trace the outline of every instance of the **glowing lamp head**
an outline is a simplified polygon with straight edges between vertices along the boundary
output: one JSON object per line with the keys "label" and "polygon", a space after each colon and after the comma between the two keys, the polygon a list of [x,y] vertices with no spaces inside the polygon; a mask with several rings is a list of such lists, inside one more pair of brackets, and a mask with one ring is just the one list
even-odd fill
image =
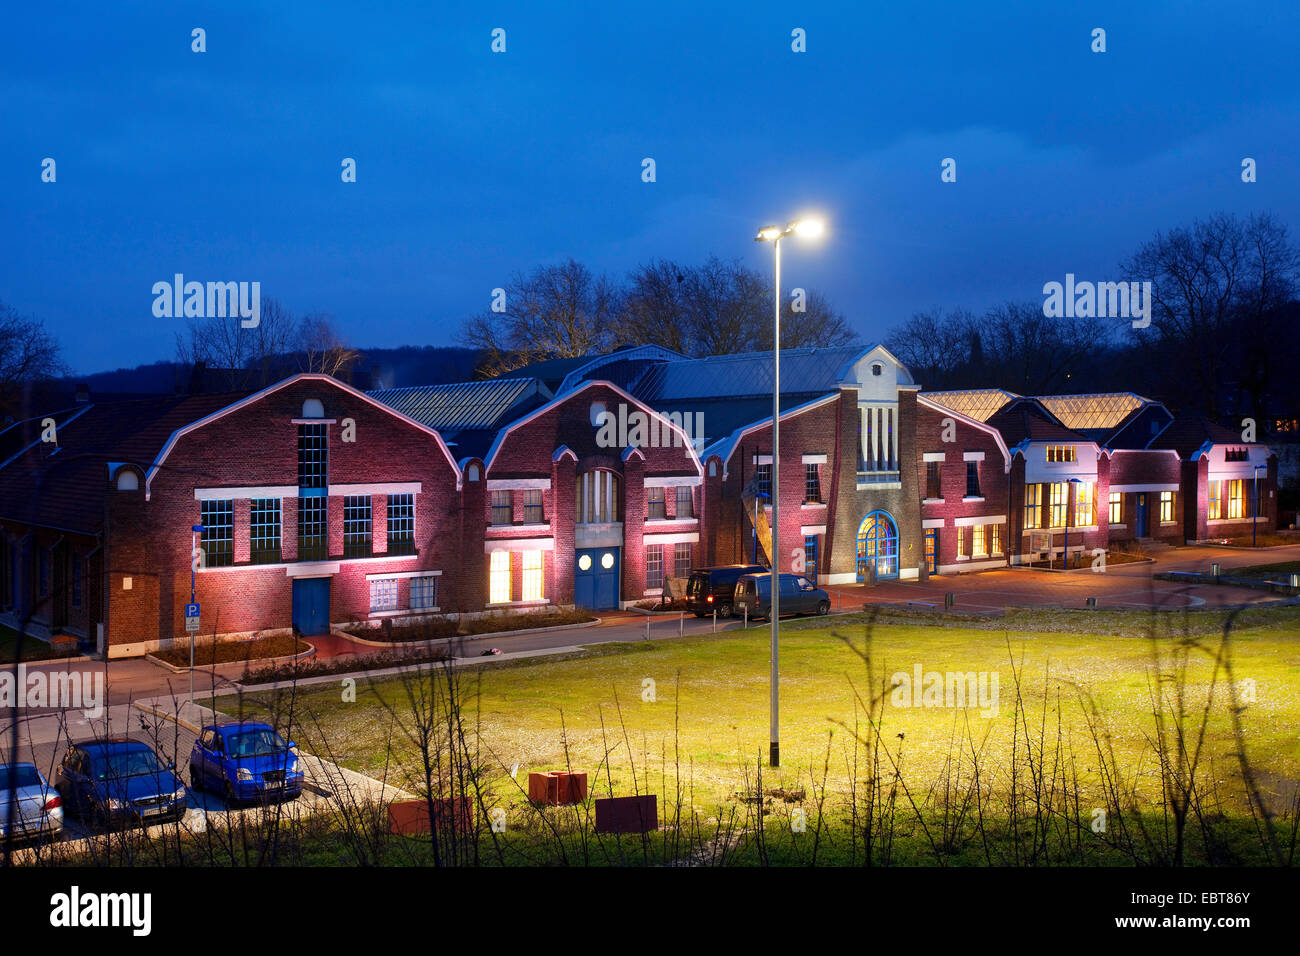
{"label": "glowing lamp head", "polygon": [[778,226],[772,225],[761,228],[756,237],[756,241],[774,241],[783,235],[783,231]]}
{"label": "glowing lamp head", "polygon": [[824,234],[825,228],[823,221],[819,219],[800,219],[790,224],[787,231],[796,234],[802,238],[809,239],[817,238]]}

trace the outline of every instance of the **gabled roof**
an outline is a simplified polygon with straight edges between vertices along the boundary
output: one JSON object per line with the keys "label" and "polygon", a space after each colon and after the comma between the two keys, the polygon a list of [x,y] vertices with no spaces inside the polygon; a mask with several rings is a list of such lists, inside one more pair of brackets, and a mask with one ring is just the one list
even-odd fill
{"label": "gabled roof", "polygon": [[1145,446],[1152,449],[1175,449],[1181,458],[1190,460],[1206,443],[1217,444],[1244,445],[1241,434],[1198,415],[1184,413],[1174,417],[1173,421]]}
{"label": "gabled roof", "polygon": [[0,470],[0,517],[65,530],[94,534],[102,530],[105,497],[108,487],[108,462],[130,462],[144,470],[160,453],[171,435],[179,428],[239,399],[240,395],[167,396],[129,401],[98,401],[84,406],[57,429],[57,447],[36,440]]}

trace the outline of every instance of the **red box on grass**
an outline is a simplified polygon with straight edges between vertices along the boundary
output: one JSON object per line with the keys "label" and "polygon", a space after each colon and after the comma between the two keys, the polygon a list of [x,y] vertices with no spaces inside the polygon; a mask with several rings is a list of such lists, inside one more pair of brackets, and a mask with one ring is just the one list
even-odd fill
{"label": "red box on grass", "polygon": [[[388,814],[390,833],[401,835],[412,835],[428,833],[430,829],[429,801],[417,799],[389,803]],[[434,818],[440,831],[453,826],[464,833],[472,828],[472,807],[470,798],[437,798],[432,801]]]}

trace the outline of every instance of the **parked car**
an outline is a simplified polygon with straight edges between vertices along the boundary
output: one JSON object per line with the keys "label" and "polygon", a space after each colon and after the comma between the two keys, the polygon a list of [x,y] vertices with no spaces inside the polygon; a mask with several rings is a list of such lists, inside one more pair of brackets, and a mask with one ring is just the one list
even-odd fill
{"label": "parked car", "polygon": [[[779,576],[780,584],[780,613],[793,615],[811,613],[822,615],[829,613],[830,601],[829,594],[802,576],[782,572]],[[734,602],[738,611],[748,608],[749,619],[770,618],[771,598],[771,574],[747,574],[738,579],[735,589]]]}
{"label": "parked car", "polygon": [[187,792],[184,784],[173,772],[174,764],[164,765],[148,744],[131,738],[117,737],[97,739],[70,745],[55,777],[55,784],[66,808],[83,820],[106,828],[133,823],[148,825],[165,820],[179,818],[185,813]]}
{"label": "parked car", "polygon": [[295,742],[284,740],[269,724],[257,722],[231,722],[204,727],[191,752],[189,770],[191,784],[195,790],[210,790],[222,793],[230,803],[269,797],[297,797],[301,792],[305,775]]}
{"label": "parked car", "polygon": [[766,569],[760,565],[748,564],[738,564],[708,568],[692,569],[689,574],[686,590],[685,605],[687,610],[699,617],[711,615],[716,610],[719,618],[731,618],[734,612],[733,597],[736,583],[740,576],[749,573],[763,573]]}
{"label": "parked car", "polygon": [[28,840],[43,838],[58,839],[63,829],[63,802],[61,797],[32,763],[0,764],[0,839]]}

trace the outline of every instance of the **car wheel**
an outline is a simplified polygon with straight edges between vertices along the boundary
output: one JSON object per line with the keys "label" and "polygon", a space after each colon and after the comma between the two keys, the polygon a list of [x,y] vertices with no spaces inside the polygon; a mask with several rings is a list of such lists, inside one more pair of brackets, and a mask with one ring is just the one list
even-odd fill
{"label": "car wheel", "polygon": [[718,616],[722,618],[731,618],[733,615],[733,605],[729,602],[721,602],[718,607]]}
{"label": "car wheel", "polygon": [[828,614],[830,609],[830,605],[828,601],[821,601],[817,608],[817,614],[823,616]]}
{"label": "car wheel", "polygon": [[203,782],[201,774],[195,766],[191,764],[189,770],[189,776],[191,788],[196,792],[202,792],[203,788]]}

